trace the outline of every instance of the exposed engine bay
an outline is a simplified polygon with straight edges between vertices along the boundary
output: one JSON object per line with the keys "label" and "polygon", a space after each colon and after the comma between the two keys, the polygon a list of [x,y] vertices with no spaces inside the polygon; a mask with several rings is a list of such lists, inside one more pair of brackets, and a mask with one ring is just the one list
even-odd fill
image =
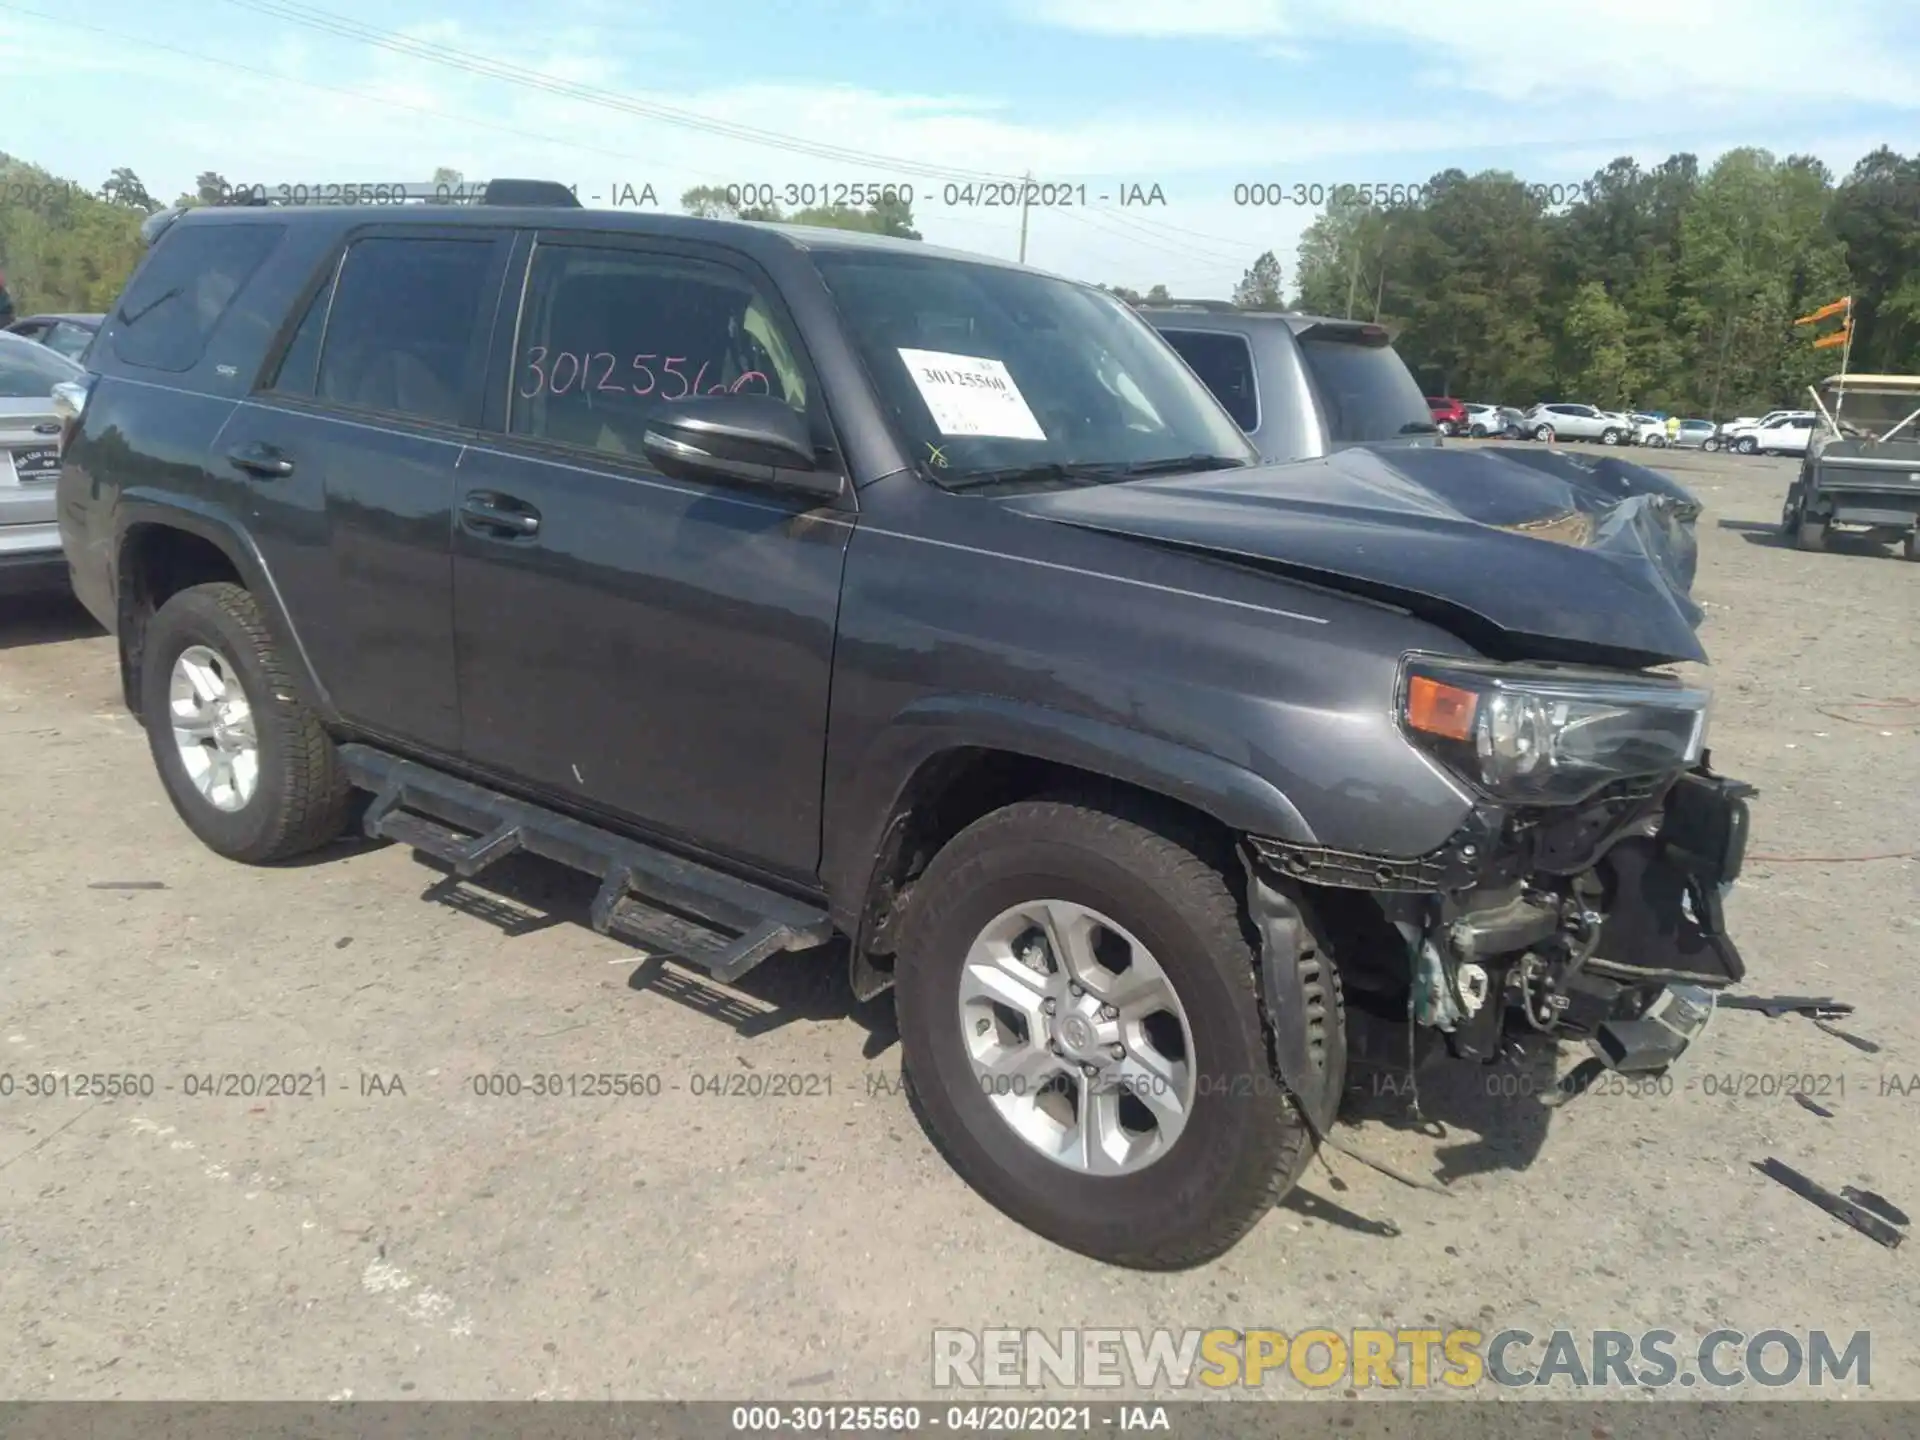
{"label": "exposed engine bay", "polygon": [[1316,1122],[1329,1123],[1338,1098],[1323,1095],[1337,1067],[1327,1063],[1323,1005],[1312,995],[1285,994],[1300,966],[1274,954],[1285,933],[1273,924],[1285,882],[1309,888],[1338,966],[1344,1004],[1361,1016],[1410,1026],[1457,1058],[1496,1063],[1517,1033],[1584,1039],[1607,1069],[1644,1074],[1666,1069],[1704,1028],[1718,991],[1744,978],[1745,966],[1722,921],[1721,897],[1739,874],[1746,846],[1750,786],[1713,773],[1704,754],[1695,768],[1674,778],[1618,782],[1577,807],[1482,807],[1441,849],[1416,861],[1388,860],[1266,840],[1250,841],[1250,908],[1266,946],[1266,974],[1280,1076],[1296,1094],[1320,1095]]}

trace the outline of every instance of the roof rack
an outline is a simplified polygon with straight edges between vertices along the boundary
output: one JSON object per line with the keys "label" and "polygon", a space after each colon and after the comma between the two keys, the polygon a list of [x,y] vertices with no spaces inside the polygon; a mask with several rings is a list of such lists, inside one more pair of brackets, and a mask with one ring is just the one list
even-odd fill
{"label": "roof rack", "polygon": [[431,204],[581,207],[576,188],[550,180],[504,178],[486,182],[445,181],[318,184],[261,184],[233,187],[216,203],[229,206],[382,206],[413,203]]}

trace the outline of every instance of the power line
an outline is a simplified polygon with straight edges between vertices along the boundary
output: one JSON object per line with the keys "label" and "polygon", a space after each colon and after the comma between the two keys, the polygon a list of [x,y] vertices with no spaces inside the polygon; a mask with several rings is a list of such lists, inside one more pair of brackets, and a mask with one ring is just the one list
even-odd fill
{"label": "power line", "polygon": [[310,7],[277,0],[226,0],[237,7],[469,74],[495,79],[642,118],[814,158],[839,160],[926,178],[946,179],[965,178],[1010,181],[1019,177],[992,172],[957,169],[813,141],[720,120],[699,113],[635,99],[596,87],[572,82],[453,47],[400,35]]}

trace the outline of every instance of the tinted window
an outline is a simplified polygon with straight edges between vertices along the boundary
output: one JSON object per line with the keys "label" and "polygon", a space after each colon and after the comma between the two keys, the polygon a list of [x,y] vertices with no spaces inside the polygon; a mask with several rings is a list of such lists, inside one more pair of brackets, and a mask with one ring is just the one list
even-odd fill
{"label": "tinted window", "polygon": [[0,342],[0,398],[49,398],[53,384],[77,378],[82,373],[76,365],[45,347],[29,341],[10,339]]}
{"label": "tinted window", "polygon": [[217,224],[177,224],[163,236],[132,279],[111,321],[114,353],[126,364],[172,372],[184,372],[199,362],[211,334],[233,300],[283,236],[286,227],[278,224],[221,223]]}
{"label": "tinted window", "polygon": [[471,239],[375,237],[354,242],[346,254],[327,321],[315,392],[320,400],[444,423],[458,423],[477,338],[492,312],[486,285],[496,249],[492,236]]}
{"label": "tinted window", "polygon": [[1239,335],[1190,331],[1163,331],[1164,336],[1219,400],[1242,430],[1253,433],[1259,426],[1259,408],[1253,361],[1248,341]]}
{"label": "tinted window", "polygon": [[613,249],[548,245],[535,251],[521,326],[508,429],[517,433],[635,458],[642,456],[642,438],[649,422],[685,398],[726,393],[772,395],[805,412],[808,389],[793,342],[751,280],[722,264]]}
{"label": "tinted window", "polygon": [[1256,452],[1216,399],[1144,320],[1122,302],[1087,286],[1016,268],[896,251],[823,248],[812,255],[868,374],[913,457],[936,482],[963,481],[982,472],[1075,464],[1097,470],[1202,457],[1233,465],[1252,463]]}
{"label": "tinted window", "polygon": [[313,393],[322,338],[334,286],[331,276],[309,305],[267,388],[283,394],[309,396]]}
{"label": "tinted window", "polygon": [[1367,443],[1435,432],[1431,410],[1403,360],[1391,346],[1362,344],[1334,339],[1306,339],[1301,342],[1303,357],[1328,420],[1329,438],[1334,443]]}

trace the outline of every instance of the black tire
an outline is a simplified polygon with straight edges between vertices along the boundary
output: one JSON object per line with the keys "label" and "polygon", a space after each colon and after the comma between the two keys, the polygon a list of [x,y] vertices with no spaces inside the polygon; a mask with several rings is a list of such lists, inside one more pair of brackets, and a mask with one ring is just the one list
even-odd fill
{"label": "black tire", "polygon": [[1610,427],[1603,430],[1601,437],[1602,443],[1609,446],[1619,445],[1621,432],[1614,428]]}
{"label": "black tire", "polygon": [[1469,434],[1471,438],[1485,438],[1488,432],[1485,426],[1477,424],[1470,428]]}
{"label": "black tire", "polygon": [[1710,438],[1704,441],[1701,448],[1708,453],[1712,453],[1716,452],[1721,448],[1720,441],[1716,438]]}
{"label": "black tire", "polygon": [[1734,442],[1734,448],[1737,453],[1745,455],[1753,455],[1757,449],[1757,442],[1751,437],[1741,437]]}
{"label": "black tire", "polygon": [[[978,820],[942,848],[913,889],[903,921],[895,992],[905,1075],[924,1124],[952,1165],[983,1197],[1017,1221],[1059,1244],[1110,1263],[1155,1271],[1194,1266],[1228,1251],[1289,1190],[1312,1158],[1312,1134],[1290,1096],[1273,1080],[1257,988],[1255,941],[1232,882],[1234,858],[1122,798],[1109,803],[1062,797],[1015,803]],[[1049,1158],[1016,1134],[984,1094],[965,1049],[958,1009],[959,979],[969,948],[984,927],[1009,907],[1045,898],[1091,906],[1134,934],[1159,962],[1179,997],[1193,1037],[1198,1086],[1184,1130],[1164,1156],[1131,1174],[1096,1178]],[[1332,1023],[1342,1024],[1337,988]],[[1303,945],[1318,944],[1303,926]]]}
{"label": "black tire", "polygon": [[[308,852],[338,837],[347,825],[354,794],[334,745],[314,711],[299,696],[299,689],[251,594],[239,585],[216,582],[175,593],[158,611],[148,626],[142,666],[141,713],[163,785],[180,819],[210,848],[229,859],[266,865]],[[249,801],[234,811],[220,810],[196,788],[181,758],[170,721],[170,685],[174,664],[183,651],[198,644],[215,652],[237,681],[253,717],[259,757],[258,783]]]}
{"label": "black tire", "polygon": [[1544,423],[1535,427],[1532,433],[1534,439],[1539,442],[1546,443],[1552,443],[1555,438],[1555,433],[1552,427]]}

